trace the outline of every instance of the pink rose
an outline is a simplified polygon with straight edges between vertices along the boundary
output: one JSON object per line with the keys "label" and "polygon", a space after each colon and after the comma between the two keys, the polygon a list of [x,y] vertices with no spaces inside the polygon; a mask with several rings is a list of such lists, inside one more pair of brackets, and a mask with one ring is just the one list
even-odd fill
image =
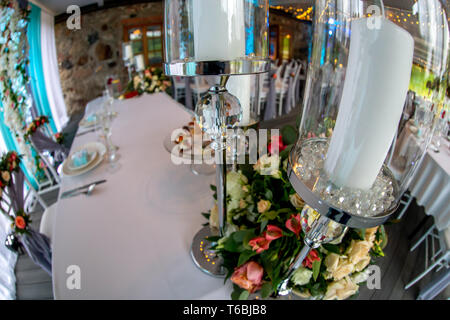
{"label": "pink rose", "polygon": [[262,279],[263,279],[264,270],[261,265],[253,261],[249,261],[236,269],[231,277],[231,281],[240,287],[252,293],[260,289],[263,283]]}

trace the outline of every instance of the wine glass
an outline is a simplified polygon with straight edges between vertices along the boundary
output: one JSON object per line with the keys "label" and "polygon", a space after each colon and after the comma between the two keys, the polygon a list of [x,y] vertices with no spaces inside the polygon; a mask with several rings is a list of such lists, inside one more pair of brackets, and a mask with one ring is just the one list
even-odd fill
{"label": "wine glass", "polygon": [[440,152],[441,141],[442,137],[446,136],[448,131],[448,123],[446,115],[446,111],[444,110],[436,120],[433,137],[430,146],[433,151],[437,153]]}
{"label": "wine glass", "polygon": [[104,141],[107,149],[107,156],[109,164],[109,171],[116,171],[121,165],[117,162],[119,157],[117,153],[117,147],[113,143],[111,139],[112,133],[112,117],[105,112],[98,112],[96,115],[96,131],[97,135],[100,139]]}

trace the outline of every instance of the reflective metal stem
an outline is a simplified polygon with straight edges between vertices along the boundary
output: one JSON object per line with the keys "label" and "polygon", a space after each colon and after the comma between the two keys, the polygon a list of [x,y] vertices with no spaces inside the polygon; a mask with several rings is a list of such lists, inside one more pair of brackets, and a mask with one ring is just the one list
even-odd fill
{"label": "reflective metal stem", "polygon": [[221,148],[220,150],[216,150],[216,159],[218,160],[216,163],[216,175],[217,197],[218,206],[219,228],[219,233],[220,237],[223,237],[225,233],[226,217],[227,208],[226,199],[226,176],[227,172],[226,167],[226,153],[225,149]]}
{"label": "reflective metal stem", "polygon": [[289,267],[286,274],[286,278],[280,284],[278,288],[278,295],[285,295],[289,294],[291,290],[288,286],[290,279],[297,269],[301,266],[303,262],[306,258],[311,250],[317,248],[322,244],[325,237],[328,231],[328,227],[331,221],[327,218],[323,216],[319,216],[313,223],[310,230],[306,234],[304,241],[304,246]]}
{"label": "reflective metal stem", "polygon": [[[227,210],[226,191],[226,177],[227,173],[226,158],[226,148],[225,137],[218,137],[221,141],[217,144],[218,146],[217,150],[215,150],[216,154],[216,175],[217,197],[218,206],[219,228],[219,234],[221,238],[225,235],[226,217]],[[228,81],[229,77],[228,75],[220,77],[220,89],[226,89],[226,85]],[[221,106],[216,106],[221,109],[225,108],[223,99],[220,102]]]}
{"label": "reflective metal stem", "polygon": [[290,266],[286,275],[286,279],[282,281],[278,287],[278,295],[279,295],[283,296],[288,294],[292,291],[291,290],[288,285],[290,280],[290,279],[295,272],[301,265],[304,260],[305,260],[309,253],[312,248],[305,244],[301,250],[295,258],[293,262]]}

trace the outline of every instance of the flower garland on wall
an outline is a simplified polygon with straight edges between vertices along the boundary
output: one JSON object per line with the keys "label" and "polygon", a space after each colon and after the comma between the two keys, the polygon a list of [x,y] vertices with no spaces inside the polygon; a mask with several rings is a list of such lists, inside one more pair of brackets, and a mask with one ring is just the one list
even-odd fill
{"label": "flower garland on wall", "polygon": [[[277,288],[294,258],[303,247],[304,229],[311,225],[310,217],[314,217],[315,211],[306,205],[295,192],[288,179],[287,172],[287,160],[292,144],[297,139],[293,133],[292,139],[273,137],[268,147],[269,153],[277,144],[281,154],[270,154],[261,156],[255,165],[238,165],[238,171],[227,173],[227,228],[224,237],[210,237],[206,240],[216,243],[212,246],[223,259],[224,266],[228,271],[228,277],[234,284],[233,299],[248,299],[249,295],[258,293],[263,299],[270,296]],[[315,299],[346,299],[357,294],[359,287],[369,276],[369,265],[375,263],[375,258],[384,256],[383,249],[387,242],[386,234],[382,226],[364,230],[350,229],[334,241],[311,251],[301,267],[297,270],[291,279],[290,286],[296,294],[304,298]],[[204,216],[208,218],[210,227],[218,229],[218,210],[216,205]],[[212,190],[217,191],[213,185]]]}
{"label": "flower garland on wall", "polygon": [[4,121],[6,125],[14,135],[19,152],[23,155],[23,160],[26,167],[30,169],[34,174],[38,171],[31,146],[25,139],[26,130],[25,125],[24,113],[30,105],[31,99],[26,86],[29,80],[27,72],[28,59],[27,54],[28,50],[26,37],[26,33],[30,11],[30,7],[22,8],[18,1],[1,0],[0,5],[0,97],[2,102],[4,115]]}
{"label": "flower garland on wall", "polygon": [[[2,202],[4,189],[11,184],[12,176],[13,172],[20,170],[19,166],[21,160],[21,156],[14,151],[10,151],[2,156],[0,159],[0,211],[8,217],[11,221],[11,227],[13,231],[17,234],[23,234],[28,232],[28,226],[30,225],[31,221],[30,215],[25,213],[24,210],[20,210],[12,215],[10,213],[6,212]],[[9,199],[9,203],[12,201]]]}

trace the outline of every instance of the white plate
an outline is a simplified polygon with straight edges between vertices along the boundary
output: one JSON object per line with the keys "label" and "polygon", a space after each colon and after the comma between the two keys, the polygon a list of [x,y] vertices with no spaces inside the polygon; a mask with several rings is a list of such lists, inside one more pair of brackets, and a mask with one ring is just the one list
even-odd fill
{"label": "white plate", "polygon": [[[96,142],[91,142],[79,147],[71,153],[62,166],[62,172],[64,176],[77,176],[85,173],[90,171],[99,165],[103,160],[106,153],[106,147],[102,143]],[[95,152],[96,156],[92,162],[87,166],[81,169],[71,169],[69,165],[71,155],[84,149],[91,153]]]}
{"label": "white plate", "polygon": [[89,165],[96,159],[97,155],[97,151],[91,152],[88,151],[88,155],[87,153],[88,158],[87,162],[83,164],[80,166],[75,166],[73,162],[72,157],[68,157],[68,166],[70,170],[79,170],[83,169]]}
{"label": "white plate", "polygon": [[[182,144],[177,144],[171,140],[171,132],[164,137],[163,143],[165,150],[174,156],[178,158],[191,159],[197,159],[201,160],[205,154],[210,154],[214,157],[214,151],[211,147],[211,144],[209,144],[200,150],[189,148],[182,150]],[[188,136],[189,140],[192,138]],[[192,152],[196,150],[198,152]],[[208,140],[205,140],[204,143]]]}

